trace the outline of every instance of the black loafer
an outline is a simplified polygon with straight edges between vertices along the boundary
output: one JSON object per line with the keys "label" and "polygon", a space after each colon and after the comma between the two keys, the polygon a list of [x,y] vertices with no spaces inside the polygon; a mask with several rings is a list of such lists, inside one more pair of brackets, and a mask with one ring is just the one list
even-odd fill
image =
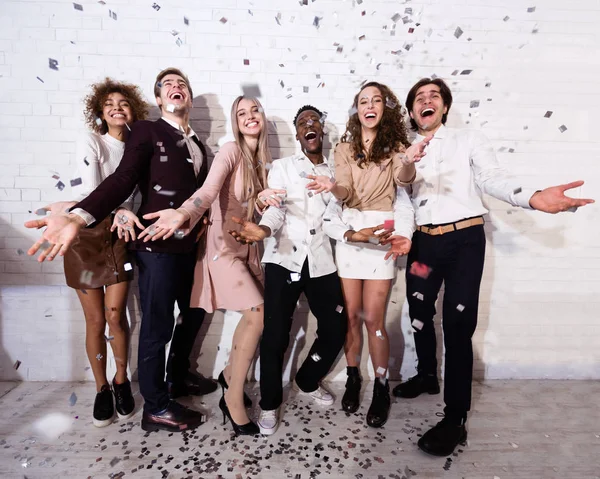
{"label": "black loafer", "polygon": [[169,385],[169,392],[171,399],[191,395],[200,396],[212,393],[218,388],[218,383],[214,380],[198,374],[198,375],[188,372],[188,373],[184,381],[179,383],[173,383]]}

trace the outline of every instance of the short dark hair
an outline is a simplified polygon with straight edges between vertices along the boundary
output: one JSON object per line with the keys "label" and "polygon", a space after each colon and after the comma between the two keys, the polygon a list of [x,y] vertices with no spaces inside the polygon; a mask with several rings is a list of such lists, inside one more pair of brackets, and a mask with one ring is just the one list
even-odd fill
{"label": "short dark hair", "polygon": [[159,84],[164,77],[170,74],[174,74],[178,75],[184,79],[187,84],[188,89],[190,93],[191,98],[193,98],[193,93],[191,85],[188,78],[182,71],[174,67],[170,67],[163,70],[157,75],[156,80],[154,86],[154,97],[160,97],[160,88]]}
{"label": "short dark hair", "polygon": [[[413,111],[412,110],[417,92],[420,88],[429,84],[433,84],[439,87],[441,96],[444,104],[447,108],[447,112],[442,117],[442,124],[445,124],[447,120],[447,116],[451,107],[453,99],[450,89],[446,83],[440,78],[422,78],[411,88],[407,96],[406,107],[409,113]],[[409,116],[411,125],[413,130],[418,130],[418,127],[415,121]]]}
{"label": "short dark hair", "polygon": [[294,118],[293,122],[294,126],[296,126],[296,122],[300,114],[306,111],[312,111],[316,112],[321,118],[323,114],[320,110],[315,107],[311,105],[303,105],[297,112]]}

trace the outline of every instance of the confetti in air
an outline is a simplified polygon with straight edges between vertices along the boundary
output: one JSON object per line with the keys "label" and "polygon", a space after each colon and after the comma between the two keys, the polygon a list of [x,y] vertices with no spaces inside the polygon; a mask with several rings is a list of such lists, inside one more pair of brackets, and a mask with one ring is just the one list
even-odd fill
{"label": "confetti in air", "polygon": [[559,129],[560,132],[563,133],[567,130],[567,128],[564,124],[560,126]]}
{"label": "confetti in air", "polygon": [[14,365],[13,368],[16,370],[18,370],[21,364],[21,361],[19,360],[17,360]]}
{"label": "confetti in air", "polygon": [[77,186],[82,184],[82,179],[80,178],[76,178],[72,180],[70,180],[70,186],[72,187]]}
{"label": "confetti in air", "polygon": [[432,271],[432,268],[424,264],[415,261],[411,264],[410,268],[409,273],[420,278],[427,279]]}
{"label": "confetti in air", "polygon": [[517,188],[513,190],[513,192],[515,195],[520,193],[522,192],[522,188],[521,187],[517,187]]}
{"label": "confetti in air", "polygon": [[133,269],[131,263],[125,263],[124,266],[124,270],[127,271],[131,271]]}
{"label": "confetti in air", "polygon": [[424,323],[421,321],[417,319],[414,319],[411,324],[412,327],[416,330],[422,330]]}
{"label": "confetti in air", "polygon": [[457,27],[454,33],[454,35],[457,39],[461,37],[464,32],[463,31],[460,27]]}
{"label": "confetti in air", "polygon": [[460,312],[464,311],[465,307],[464,305],[460,304],[458,304],[456,308],[456,309]]}
{"label": "confetti in air", "polygon": [[83,11],[83,7],[82,5],[77,3],[73,3],[74,9],[79,11]]}
{"label": "confetti in air", "polygon": [[344,306],[338,305],[336,308],[336,312],[338,313],[342,313],[344,308],[342,307]]}

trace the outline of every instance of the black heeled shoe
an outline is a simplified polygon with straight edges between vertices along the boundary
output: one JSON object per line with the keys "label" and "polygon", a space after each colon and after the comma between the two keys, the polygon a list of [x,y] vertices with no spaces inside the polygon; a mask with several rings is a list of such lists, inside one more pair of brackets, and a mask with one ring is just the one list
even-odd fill
{"label": "black heeled shoe", "polygon": [[258,435],[260,432],[259,428],[254,422],[250,421],[244,425],[240,425],[236,424],[232,418],[227,405],[224,397],[222,397],[219,403],[219,407],[223,414],[223,425],[225,425],[227,418],[230,421],[236,435],[236,436],[243,435]]}
{"label": "black heeled shoe", "polygon": [[[217,381],[218,379],[218,382],[221,386],[223,395],[225,394],[225,390],[228,389],[228,385],[224,377],[224,375],[223,370],[219,375]],[[252,401],[248,395],[244,392],[244,396],[243,399],[245,407],[248,408],[252,407]]]}

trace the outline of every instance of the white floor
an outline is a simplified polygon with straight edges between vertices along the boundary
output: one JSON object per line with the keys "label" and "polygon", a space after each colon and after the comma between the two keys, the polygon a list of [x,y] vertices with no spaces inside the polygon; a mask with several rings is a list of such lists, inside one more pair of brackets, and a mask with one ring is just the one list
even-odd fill
{"label": "white floor", "polygon": [[[90,383],[0,383],[0,478],[82,478],[93,477],[182,478],[307,478],[440,478],[535,479],[539,478],[582,479],[600,478],[600,383],[590,381],[491,381],[474,386],[474,407],[468,424],[469,441],[450,458],[434,458],[421,453],[416,446],[417,439],[426,429],[439,420],[434,413],[441,411],[442,395],[421,397],[413,400],[394,400],[390,419],[383,429],[377,430],[366,427],[365,414],[370,402],[372,383],[362,387],[365,392],[362,406],[357,414],[349,416],[339,410],[339,399],[343,391],[343,382],[329,384],[339,398],[332,408],[316,407],[286,389],[287,400],[283,424],[274,436],[235,439],[229,425],[222,426],[217,405],[219,393],[192,400],[194,405],[209,412],[209,421],[191,434],[145,433],[139,426],[141,410],[129,421],[97,430],[90,421],[95,387]],[[248,387],[255,404],[257,389]],[[135,385],[137,403],[141,401]]]}

